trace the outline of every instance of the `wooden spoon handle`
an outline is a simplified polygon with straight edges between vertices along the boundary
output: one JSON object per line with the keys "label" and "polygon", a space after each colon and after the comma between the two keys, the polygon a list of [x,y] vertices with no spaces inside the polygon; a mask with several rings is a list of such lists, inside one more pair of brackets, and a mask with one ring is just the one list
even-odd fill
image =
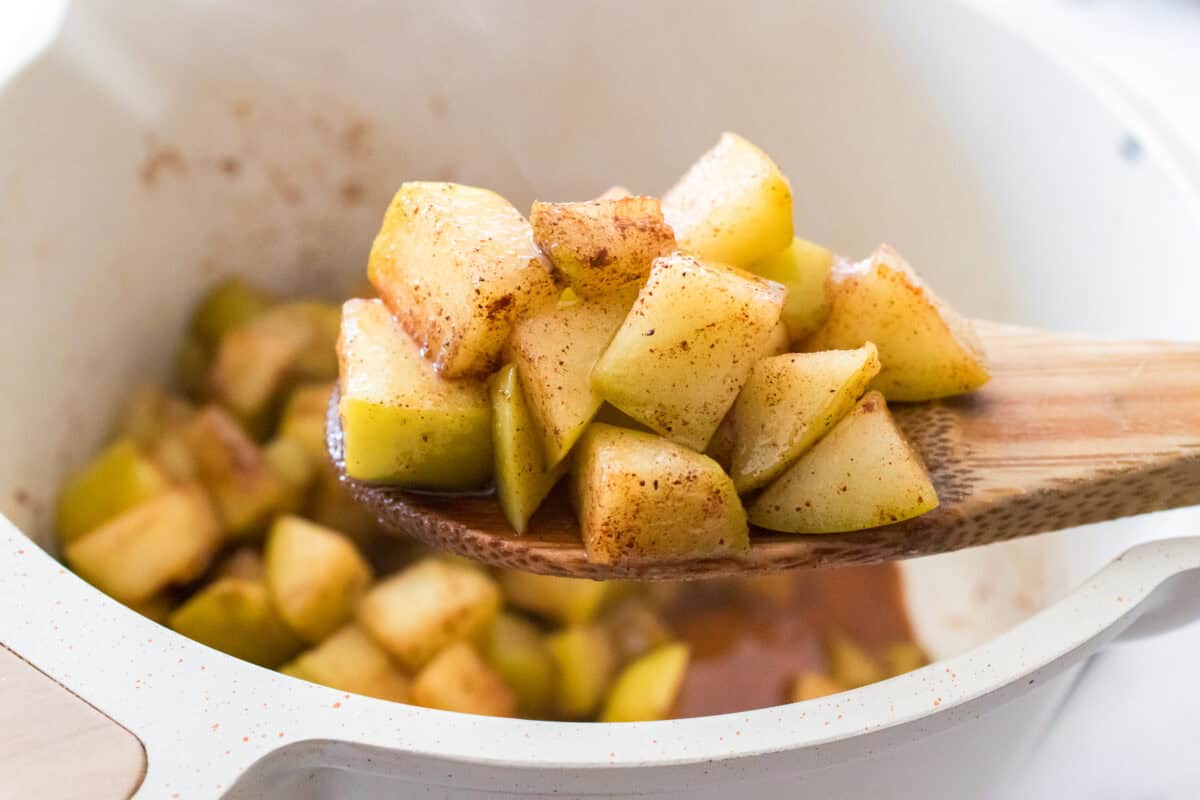
{"label": "wooden spoon handle", "polygon": [[[990,323],[977,325],[990,357],[994,379],[977,393],[931,403],[893,406],[894,414],[927,463],[942,505],[926,515],[886,527],[841,534],[784,535],[752,527],[750,551],[738,558],[602,565],[589,562],[581,546],[576,521],[561,493],[553,494],[534,517],[525,536],[514,535],[491,497],[432,497],[346,480],[347,487],[388,527],[482,562],[542,573],[594,578],[693,579],[786,569],[872,563],[942,552],[1169,508],[1200,504],[1200,344],[1106,341]],[[329,414],[329,451],[341,473],[341,439],[335,399]]]}
{"label": "wooden spoon handle", "polygon": [[1200,504],[1200,345],[1188,343],[1101,341],[1005,325],[978,324],[996,368],[993,381],[977,393],[928,404],[894,407],[896,417],[925,458],[941,500],[941,507],[917,519],[871,531],[822,537],[809,552],[796,553],[802,564],[857,563],[935,553],[1165,509]]}

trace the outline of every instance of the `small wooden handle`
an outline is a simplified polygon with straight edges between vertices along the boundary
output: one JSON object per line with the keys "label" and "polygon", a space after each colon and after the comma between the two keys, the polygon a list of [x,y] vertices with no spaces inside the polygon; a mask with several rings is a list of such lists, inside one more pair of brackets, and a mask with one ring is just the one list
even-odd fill
{"label": "small wooden handle", "polygon": [[0,796],[7,798],[52,798],[64,800],[104,800],[130,797],[141,783],[146,771],[146,757],[141,742],[132,734],[0,644]]}

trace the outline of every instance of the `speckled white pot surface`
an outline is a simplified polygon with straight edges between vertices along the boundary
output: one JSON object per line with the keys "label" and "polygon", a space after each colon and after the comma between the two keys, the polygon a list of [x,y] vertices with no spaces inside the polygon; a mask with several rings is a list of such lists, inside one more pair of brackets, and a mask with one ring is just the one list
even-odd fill
{"label": "speckled white pot surface", "polygon": [[1017,767],[1054,716],[1083,660],[1117,636],[1163,628],[1200,610],[1200,539],[1169,537],[1200,530],[1195,508],[905,564],[909,604],[921,639],[944,660],[914,673],[826,699],[719,717],[645,724],[565,724],[469,717],[345,695],[235,661],[144,620],[83,584],[34,543],[51,548],[48,513],[57,480],[98,446],[129,386],[165,373],[177,333],[196,294],[217,275],[236,270],[283,289],[348,288],[357,278],[387,196],[403,178],[443,178],[497,187],[523,206],[535,197],[587,197],[615,182],[658,193],[723,129],[736,129],[771,152],[794,180],[799,231],[853,255],[887,237],[954,303],[971,315],[1103,335],[1199,338],[1200,176],[1188,176],[1161,140],[1115,99],[1044,49],[955,2],[641,3],[630,0],[551,7],[538,2],[289,3],[284,9],[229,0],[142,2],[74,2],[49,47],[0,88],[0,320],[6,324],[0,385],[0,641],[134,732],[145,744],[149,768],[138,796],[285,798],[510,795],[985,798]]}

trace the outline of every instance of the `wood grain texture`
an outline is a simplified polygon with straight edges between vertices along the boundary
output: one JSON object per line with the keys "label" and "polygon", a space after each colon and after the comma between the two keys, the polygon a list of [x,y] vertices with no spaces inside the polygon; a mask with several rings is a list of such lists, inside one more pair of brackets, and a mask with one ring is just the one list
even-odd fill
{"label": "wood grain texture", "polygon": [[750,550],[740,558],[696,559],[667,563],[598,565],[588,561],[561,485],[536,514],[525,536],[511,532],[493,496],[430,496],[346,479],[342,468],[340,425],[333,402],[327,432],[331,457],[350,492],[373,511],[385,527],[482,562],[536,572],[596,578],[685,579],[800,568],[872,563],[937,553],[1164,509],[1200,504],[1200,344],[1106,341],[991,323],[978,323],[994,379],[975,394],[929,403],[891,406],[897,419],[926,461],[942,505],[922,517],[887,526],[845,534],[788,535],[752,528]]}
{"label": "wood grain texture", "polygon": [[54,798],[58,800],[116,800],[129,797],[140,784],[145,773],[146,759],[142,744],[132,734],[0,644],[0,798]]}

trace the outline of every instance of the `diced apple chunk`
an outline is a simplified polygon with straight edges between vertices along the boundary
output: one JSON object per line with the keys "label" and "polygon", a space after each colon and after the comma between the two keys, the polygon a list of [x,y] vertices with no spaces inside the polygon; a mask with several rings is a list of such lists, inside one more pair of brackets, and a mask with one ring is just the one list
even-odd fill
{"label": "diced apple chunk", "polygon": [[284,407],[277,435],[295,441],[301,445],[314,465],[324,465],[328,459],[325,434],[326,417],[334,384],[322,382],[306,384],[298,387],[291,393]]}
{"label": "diced apple chunk", "polygon": [[256,433],[268,432],[275,412],[284,392],[295,381],[333,379],[337,373],[335,346],[339,324],[337,308],[313,301],[302,301],[277,306],[259,314],[225,334],[221,339],[208,376],[209,389],[213,397]]}
{"label": "diced apple chunk", "polygon": [[378,530],[377,520],[365,506],[355,501],[340,481],[337,473],[329,463],[325,463],[318,471],[314,484],[307,499],[305,516],[318,524],[339,531],[361,546],[371,540]]}
{"label": "diced apple chunk", "polygon": [[534,202],[530,217],[535,241],[580,297],[589,298],[611,293],[633,284],[640,284],[649,273],[651,261],[675,250],[675,238],[672,229],[665,223],[658,198],[643,196],[601,197],[583,202],[557,203]]}
{"label": "diced apple chunk", "polygon": [[625,318],[632,301],[609,298],[604,300],[566,302],[519,322],[515,327],[508,347],[509,357],[518,372],[526,400],[541,433],[546,459],[556,465],[564,458],[604,402],[591,385],[592,370]]}
{"label": "diced apple chunk", "polygon": [[629,314],[593,370],[592,385],[601,397],[668,439],[702,452],[733,402],[766,345],[778,320],[785,295],[782,286],[747,273],[678,254],[658,259]]}
{"label": "diced apple chunk", "polygon": [[386,305],[418,343],[420,351],[448,378],[483,374],[495,367],[513,322],[555,300],[559,293],[550,265],[536,246],[529,223],[507,200],[489,190],[449,183],[411,182],[402,185],[392,200],[371,251],[367,275]]}
{"label": "diced apple chunk", "polygon": [[665,219],[673,228],[680,248],[701,258],[745,268],[784,249],[793,239],[792,196],[790,185],[778,167],[763,151],[735,133],[724,133],[716,145],[695,162],[672,189],[661,199]]}
{"label": "diced apple chunk", "polygon": [[[709,441],[704,452],[716,461],[726,472],[730,472],[735,444],[734,411],[737,405],[736,400],[734,406],[727,411],[720,424]],[[787,327],[780,321],[774,328],[759,360],[787,353],[791,349]],[[597,421],[605,422],[609,421],[598,416]]]}
{"label": "diced apple chunk", "polygon": [[155,622],[162,625],[168,625],[168,620],[175,607],[175,602],[169,591],[150,596],[145,600],[128,605],[130,609]]}
{"label": "diced apple chunk", "polygon": [[836,684],[850,689],[857,688],[882,680],[887,677],[882,667],[862,646],[839,631],[834,631],[827,636],[825,646],[830,676]]}
{"label": "diced apple chunk", "polygon": [[295,509],[300,506],[304,494],[317,477],[317,467],[310,458],[305,446],[296,440],[281,436],[270,441],[263,448],[263,456],[272,471],[277,475],[289,486],[291,497],[282,505],[290,509]]}
{"label": "diced apple chunk", "polygon": [[619,663],[627,663],[668,642],[673,638],[672,632],[660,615],[653,610],[649,602],[642,598],[630,597],[605,610],[600,622],[607,628],[612,639]]}
{"label": "diced apple chunk", "polygon": [[346,473],[352,478],[429,489],[454,490],[477,488],[487,482],[492,472],[491,418],[485,382],[474,379],[451,380],[437,374],[421,355],[415,342],[408,336],[380,301],[353,299],[344,305],[339,353],[341,361],[341,388],[340,411],[344,436]]}
{"label": "diced apple chunk", "polygon": [[989,381],[982,347],[970,321],[960,316],[928,289],[895,250],[884,244],[866,261],[855,264],[839,264],[833,274],[834,296],[831,312],[822,327],[805,342],[806,351],[855,348],[870,340],[877,345],[883,368],[871,385],[893,401],[924,401],[972,391]]}
{"label": "diced apple chunk", "polygon": [[511,717],[516,712],[517,700],[511,688],[504,681],[479,655],[470,645],[464,642],[457,642],[448,646],[430,661],[414,678],[411,689],[412,703],[425,707],[481,715]]}
{"label": "diced apple chunk", "polygon": [[791,692],[791,702],[801,702],[835,694],[846,690],[839,684],[825,673],[816,671],[807,671],[800,674],[796,679]]}
{"label": "diced apple chunk", "polygon": [[142,387],[135,392],[128,403],[121,426],[122,435],[132,439],[140,448],[153,449],[167,435],[189,421],[195,412],[194,406],[183,398],[158,386],[150,384]]}
{"label": "diced apple chunk", "polygon": [[64,484],[58,496],[56,510],[56,526],[61,542],[69,543],[113,518],[164,491],[168,484],[167,476],[129,439],[122,439],[112,445]]}
{"label": "diced apple chunk", "polygon": [[790,350],[790,341],[787,326],[780,320],[772,329],[770,336],[765,344],[763,352],[759,358],[767,358],[788,353]]}
{"label": "diced apple chunk", "polygon": [[293,486],[274,469],[263,451],[234,419],[218,406],[208,406],[200,411],[180,432],[195,476],[211,495],[227,531],[234,536],[248,536],[260,534],[271,516],[287,507],[296,497]]}
{"label": "diced apple chunk", "polygon": [[190,581],[204,572],[220,542],[220,528],[212,507],[201,487],[190,485],[168,490],[134,507],[67,545],[64,552],[68,565],[83,578],[107,594],[128,605],[144,601],[170,585]]}
{"label": "diced apple chunk", "polygon": [[294,516],[282,516],[275,521],[268,536],[265,548],[265,576],[274,604],[287,625],[308,643],[317,643],[351,619],[355,608],[371,580],[371,569],[352,542],[339,533]]}
{"label": "diced apple chunk", "polygon": [[577,720],[589,717],[596,711],[609,687],[617,665],[614,645],[603,626],[592,624],[565,628],[548,637],[548,646],[555,662],[558,679],[556,686],[554,707],[558,715],[567,720]]}
{"label": "diced apple chunk", "polygon": [[303,645],[284,623],[272,606],[266,587],[260,582],[238,578],[222,578],[208,585],[169,616],[169,625],[178,633],[229,655],[266,667],[274,668],[293,656]]}
{"label": "diced apple chunk", "polygon": [[222,558],[215,570],[215,578],[230,577],[259,581],[263,580],[264,566],[261,551],[257,547],[249,545],[241,545]]}
{"label": "diced apple chunk", "polygon": [[689,649],[685,643],[669,643],[661,646],[641,656],[628,665],[618,677],[609,694],[600,717],[602,722],[628,722],[662,720],[669,716],[683,682],[689,659]]}
{"label": "diced apple chunk", "polygon": [[918,516],[938,506],[937,496],[923,462],[893,421],[882,394],[871,391],[829,432],[761,493],[750,507],[750,521],[763,528],[790,533],[828,533],[854,531],[892,523]]}
{"label": "diced apple chunk", "polygon": [[525,619],[511,613],[502,613],[495,618],[488,633],[484,652],[487,661],[513,691],[517,700],[517,714],[532,718],[543,718],[550,712],[556,680],[555,664],[548,648],[537,626]]}
{"label": "diced apple chunk", "polygon": [[821,246],[796,237],[786,249],[752,265],[749,271],[784,285],[788,292],[781,318],[787,329],[790,342],[799,343],[819,328],[829,314],[832,302],[832,288],[830,277],[835,259],[833,253]]}
{"label": "diced apple chunk", "polygon": [[751,491],[769,483],[849,412],[881,367],[875,346],[869,343],[855,350],[782,355],[764,359],[756,364],[733,409],[734,444],[731,474],[739,492]]}
{"label": "diced apple chunk", "polygon": [[591,620],[611,593],[615,583],[524,572],[505,568],[498,573],[498,580],[504,599],[513,606],[560,624],[580,624]]}
{"label": "diced apple chunk", "polygon": [[280,671],[291,676],[343,691],[399,702],[408,702],[410,680],[392,664],[386,652],[376,644],[358,626],[351,624],[343,627],[313,648],[304,652],[283,666]]}
{"label": "diced apple chunk", "polygon": [[482,571],[435,558],[427,558],[374,585],[359,604],[357,615],[358,623],[405,668],[414,671],[422,666],[440,650],[452,642],[471,637],[485,628],[500,607],[500,594],[493,580]]}
{"label": "diced apple chunk", "polygon": [[896,642],[886,646],[879,656],[888,677],[894,677],[923,667],[929,663],[929,657],[919,645],[913,642]]}
{"label": "diced apple chunk", "polygon": [[191,320],[190,333],[209,348],[215,348],[226,334],[269,308],[273,302],[267,293],[238,277],[224,279],[208,293],[197,307]]}
{"label": "diced apple chunk", "polygon": [[589,560],[603,564],[647,562],[735,554],[748,548],[747,518],[730,478],[713,459],[651,434],[594,423],[581,441],[574,466],[573,487],[584,546]]}
{"label": "diced apple chunk", "polygon": [[490,387],[493,428],[493,447],[495,455],[494,475],[498,500],[508,522],[517,533],[525,533],[529,520],[566,469],[565,461],[548,468],[541,441],[529,412],[515,368],[507,364],[492,379]]}

